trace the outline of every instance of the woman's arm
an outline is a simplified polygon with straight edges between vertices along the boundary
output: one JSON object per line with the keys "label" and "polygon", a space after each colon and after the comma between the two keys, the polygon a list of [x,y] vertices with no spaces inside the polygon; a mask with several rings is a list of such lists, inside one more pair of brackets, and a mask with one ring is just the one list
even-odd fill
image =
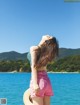
{"label": "woman's arm", "polygon": [[37,82],[37,69],[35,67],[37,57],[36,56],[37,50],[37,46],[33,46],[30,48],[31,58],[31,67],[32,75],[33,85],[34,89],[38,89],[39,88]]}

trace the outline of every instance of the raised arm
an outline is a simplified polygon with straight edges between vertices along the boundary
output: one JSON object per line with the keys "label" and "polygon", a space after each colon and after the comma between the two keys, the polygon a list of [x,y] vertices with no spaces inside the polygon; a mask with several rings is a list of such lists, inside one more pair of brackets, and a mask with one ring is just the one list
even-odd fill
{"label": "raised arm", "polygon": [[32,74],[31,74],[33,82],[33,85],[34,89],[38,89],[39,88],[37,82],[37,69],[35,67],[37,57],[36,56],[37,50],[37,46],[33,46],[30,48],[31,58],[31,68]]}

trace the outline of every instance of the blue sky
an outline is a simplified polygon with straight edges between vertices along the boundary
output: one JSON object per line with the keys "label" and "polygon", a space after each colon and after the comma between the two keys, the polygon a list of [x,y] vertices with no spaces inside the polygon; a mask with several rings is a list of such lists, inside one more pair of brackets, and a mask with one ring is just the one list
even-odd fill
{"label": "blue sky", "polygon": [[80,48],[80,2],[64,2],[64,0],[0,0],[0,54],[1,52],[16,51],[22,53],[28,52],[30,47],[30,46],[37,45],[41,39],[42,36],[46,34],[48,34],[52,36],[54,36],[58,39],[60,48],[62,47],[69,48],[74,48],[72,49]]}

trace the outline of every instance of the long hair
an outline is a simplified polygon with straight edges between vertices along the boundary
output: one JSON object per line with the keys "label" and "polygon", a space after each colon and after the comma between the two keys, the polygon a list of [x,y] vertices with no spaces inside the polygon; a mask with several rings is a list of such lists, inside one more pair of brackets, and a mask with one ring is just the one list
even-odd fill
{"label": "long hair", "polygon": [[45,41],[39,48],[38,46],[37,53],[36,57],[37,55],[37,57],[35,65],[35,69],[36,67],[37,69],[43,66],[46,66],[49,62],[53,61],[56,56],[58,56],[59,52],[59,46],[58,42],[55,37],[50,38],[52,39],[45,40]]}

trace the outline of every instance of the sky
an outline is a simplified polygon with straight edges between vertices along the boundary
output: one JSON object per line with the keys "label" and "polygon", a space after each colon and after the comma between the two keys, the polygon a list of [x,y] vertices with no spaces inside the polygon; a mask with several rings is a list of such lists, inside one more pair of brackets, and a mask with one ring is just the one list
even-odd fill
{"label": "sky", "polygon": [[62,48],[70,48],[75,49],[80,48],[80,2],[64,2],[64,0],[0,0],[0,53],[4,52],[15,51],[20,53],[24,53],[29,51],[31,46],[39,45],[38,44],[42,37],[42,36],[47,34],[56,37],[59,43],[59,47]]}

